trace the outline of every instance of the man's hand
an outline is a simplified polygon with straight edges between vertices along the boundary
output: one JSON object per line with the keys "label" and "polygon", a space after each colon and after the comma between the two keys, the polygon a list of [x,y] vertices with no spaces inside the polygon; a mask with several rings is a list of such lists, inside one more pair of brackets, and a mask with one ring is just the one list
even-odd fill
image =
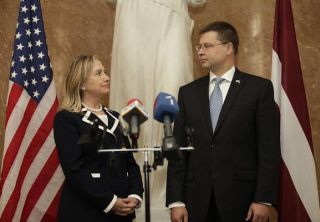
{"label": "man's hand", "polygon": [[111,210],[116,214],[122,216],[126,216],[134,212],[134,208],[132,207],[133,203],[129,202],[129,204],[127,199],[117,198],[117,200],[115,204],[114,205]]}
{"label": "man's hand", "polygon": [[271,214],[271,207],[266,205],[262,203],[252,203],[249,208],[247,215],[246,221],[250,220],[252,217],[252,222],[268,222],[269,218]]}
{"label": "man's hand", "polygon": [[188,222],[188,213],[185,207],[175,207],[171,209],[171,221],[174,222]]}

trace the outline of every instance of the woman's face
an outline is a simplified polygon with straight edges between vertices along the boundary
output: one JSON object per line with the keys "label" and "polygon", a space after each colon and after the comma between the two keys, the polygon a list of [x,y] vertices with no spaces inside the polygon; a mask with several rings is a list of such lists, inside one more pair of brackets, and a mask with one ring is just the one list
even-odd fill
{"label": "woman's face", "polygon": [[92,72],[89,73],[81,86],[85,88],[85,90],[83,90],[83,95],[87,97],[96,98],[100,98],[100,97],[109,93],[110,85],[110,80],[109,76],[105,73],[104,67],[99,60],[94,60]]}

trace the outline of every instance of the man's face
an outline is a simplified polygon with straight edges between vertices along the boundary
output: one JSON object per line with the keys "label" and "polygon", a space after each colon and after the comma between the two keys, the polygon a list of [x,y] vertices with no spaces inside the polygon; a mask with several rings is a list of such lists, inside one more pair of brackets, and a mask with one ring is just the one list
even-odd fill
{"label": "man's face", "polygon": [[227,54],[227,43],[219,41],[218,38],[218,33],[213,31],[209,31],[201,35],[197,52],[201,65],[205,68],[209,68],[213,71],[216,69],[218,69],[225,63]]}

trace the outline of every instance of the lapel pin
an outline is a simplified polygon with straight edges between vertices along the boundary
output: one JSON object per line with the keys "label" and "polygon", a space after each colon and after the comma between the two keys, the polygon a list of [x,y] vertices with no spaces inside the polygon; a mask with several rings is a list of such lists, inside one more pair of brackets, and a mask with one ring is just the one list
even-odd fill
{"label": "lapel pin", "polygon": [[238,84],[240,84],[240,80],[238,80],[234,81]]}

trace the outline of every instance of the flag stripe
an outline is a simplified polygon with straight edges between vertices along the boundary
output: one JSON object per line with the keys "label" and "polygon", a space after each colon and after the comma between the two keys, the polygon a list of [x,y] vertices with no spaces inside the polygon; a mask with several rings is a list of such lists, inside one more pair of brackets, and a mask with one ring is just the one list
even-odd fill
{"label": "flag stripe", "polygon": [[313,151],[313,145],[308,111],[307,106],[304,86],[303,81],[298,49],[297,44],[293,17],[291,4],[291,0],[278,0],[276,4],[276,8],[275,19],[278,25],[274,31],[274,39],[278,39],[274,42],[273,47],[275,51],[278,55],[280,61],[282,65],[282,73],[286,74],[283,75],[281,80],[282,86],[284,90],[289,98],[290,102],[308,140],[310,146]]}
{"label": "flag stripe", "polygon": [[[26,107],[26,111],[23,116],[23,121],[21,121],[19,126],[14,135],[14,139],[12,140],[11,141],[6,153],[5,154],[3,160],[3,166],[0,185],[0,190],[2,190],[4,181],[6,181],[8,174],[11,169],[11,167],[14,162],[19,150],[20,150],[22,141],[23,141],[26,130],[35,110],[37,106],[37,105],[33,100],[29,100],[29,101]],[[1,197],[3,193],[0,193]]]}
{"label": "flag stripe", "polygon": [[[289,172],[284,162],[281,162],[281,167],[280,190],[280,199],[283,200],[279,202],[279,207],[281,211],[278,217],[278,221],[281,222],[288,222],[286,221],[295,222],[305,222],[310,221],[310,219],[306,210],[296,190],[292,180],[289,174]],[[295,210],[298,209],[300,210]]]}
{"label": "flag stripe", "polygon": [[31,187],[28,191],[28,195],[27,196],[23,202],[26,204],[22,205],[20,205],[23,209],[21,215],[21,222],[25,222],[29,216],[33,208],[39,199],[42,193],[45,189],[47,184],[48,184],[54,173],[57,169],[59,165],[58,162],[57,152],[55,148],[51,153],[51,154],[44,166],[42,167],[41,171],[38,175]]}
{"label": "flag stripe", "polygon": [[320,221],[320,217],[316,220],[317,216],[313,216],[319,209],[319,204],[317,196],[318,196],[318,190],[317,186],[315,165],[313,155],[309,146],[307,139],[291,105],[288,97],[286,97],[286,93],[282,90],[282,103],[280,108],[280,112],[286,115],[281,115],[281,141],[282,141],[281,145],[282,158],[285,163],[287,167],[295,187],[312,221]]}
{"label": "flag stripe", "polygon": [[[25,178],[23,185],[21,189],[21,194],[15,215],[13,219],[13,221],[17,221],[20,216],[23,209],[25,202],[29,207],[31,203],[27,199],[26,201],[27,196],[40,195],[43,190],[39,189],[35,191],[30,191],[34,185],[35,186],[39,187],[40,185],[38,184],[46,183],[46,180],[41,180],[41,177],[39,175],[43,171],[47,172],[45,176],[52,174],[54,171],[55,166],[59,163],[58,162],[54,165],[52,167],[54,168],[51,168],[47,166],[47,162],[53,162],[48,158],[52,158],[52,153],[54,153],[55,145],[52,136],[53,132],[51,132],[48,137],[45,143],[40,150],[31,165]],[[48,147],[48,149],[43,149],[44,147]]]}
{"label": "flag stripe", "polygon": [[[7,124],[5,130],[5,138],[4,143],[3,158],[4,160],[4,158],[8,149],[9,143],[11,142],[13,137],[23,118],[24,113],[30,97],[24,90],[23,92],[19,98],[13,98],[13,100],[18,100],[18,103],[20,103],[20,109],[14,109],[11,114],[10,116],[11,117],[6,119]],[[2,160],[1,165],[1,169],[3,169],[3,162]],[[10,81],[9,85],[13,86],[14,84]],[[1,188],[0,190],[0,197],[1,195]]]}
{"label": "flag stripe", "polygon": [[13,84],[11,80],[10,83],[11,87],[9,93],[8,98],[10,98],[10,99],[7,103],[6,117],[5,128],[7,127],[8,120],[10,117],[18,101],[18,100],[23,92],[23,88],[16,84]]}
{"label": "flag stripe", "polygon": [[[18,99],[14,98],[13,99],[13,100],[17,100],[18,105],[19,103],[19,108],[15,108],[10,115],[10,118],[7,118],[7,125],[5,131],[5,136],[4,151],[4,155],[2,156],[5,156],[5,154],[8,149],[10,143],[14,137],[15,133],[19,127],[24,117],[24,114],[26,110],[27,106],[28,102],[29,104],[30,97],[24,90],[23,92]],[[13,90],[17,90],[18,89],[13,88]]]}
{"label": "flag stripe", "polygon": [[61,190],[62,186],[61,186],[53,200],[47,210],[47,212],[43,217],[41,220],[41,222],[56,222],[56,216],[58,212],[58,206],[60,198]]}
{"label": "flag stripe", "polygon": [[[39,104],[37,108],[32,117],[31,121],[28,121],[24,115],[23,117],[19,127],[16,131],[18,132],[21,125],[25,126],[27,121],[29,123],[25,129],[23,134],[19,135],[18,139],[13,139],[12,139],[10,143],[16,146],[20,146],[19,152],[13,153],[9,145],[8,152],[11,155],[9,160],[13,161],[10,165],[12,169],[7,169],[13,175],[10,175],[11,180],[10,180],[10,184],[7,184],[7,192],[1,196],[0,203],[0,207],[3,202],[7,202],[10,195],[13,189],[11,184],[15,184],[17,177],[21,164],[22,159],[25,154],[26,150],[45,117],[48,114],[44,111],[48,111],[48,108],[52,106],[56,101],[56,97],[50,96],[50,95],[55,93],[55,89],[54,84],[51,84],[46,93],[47,100],[42,100]],[[9,183],[5,180],[7,175],[2,177],[1,183]],[[24,113],[25,115],[26,113],[30,115],[34,110],[28,111],[28,107]],[[26,95],[25,101],[30,99],[28,95]],[[0,184],[0,191],[3,186],[5,184]],[[0,210],[0,216],[3,210],[3,206]],[[4,168],[2,172],[3,174],[6,172]],[[3,159],[3,163],[5,163],[5,159]],[[14,138],[17,136],[15,133]],[[21,144],[22,138],[23,140]]]}
{"label": "flag stripe", "polygon": [[50,206],[52,201],[56,196],[56,194],[62,186],[64,177],[62,171],[60,164],[59,166],[52,177],[46,188],[42,193],[38,201],[34,207],[28,219],[30,221],[40,221],[40,218],[47,217],[51,218],[53,221],[53,216],[57,216],[50,214],[55,211],[52,209],[50,209],[50,213],[49,215],[47,211]]}
{"label": "flag stripe", "polygon": [[49,112],[45,117],[47,117],[42,121],[42,125],[38,129],[36,133],[32,138],[32,140],[24,155],[17,180],[14,189],[4,210],[2,214],[3,217],[11,221],[13,217],[17,207],[20,196],[21,187],[22,187],[25,177],[26,176],[30,166],[34,160],[37,154],[47,138],[48,135],[53,126],[53,122],[52,121],[54,117],[57,105],[58,104],[54,103]]}

